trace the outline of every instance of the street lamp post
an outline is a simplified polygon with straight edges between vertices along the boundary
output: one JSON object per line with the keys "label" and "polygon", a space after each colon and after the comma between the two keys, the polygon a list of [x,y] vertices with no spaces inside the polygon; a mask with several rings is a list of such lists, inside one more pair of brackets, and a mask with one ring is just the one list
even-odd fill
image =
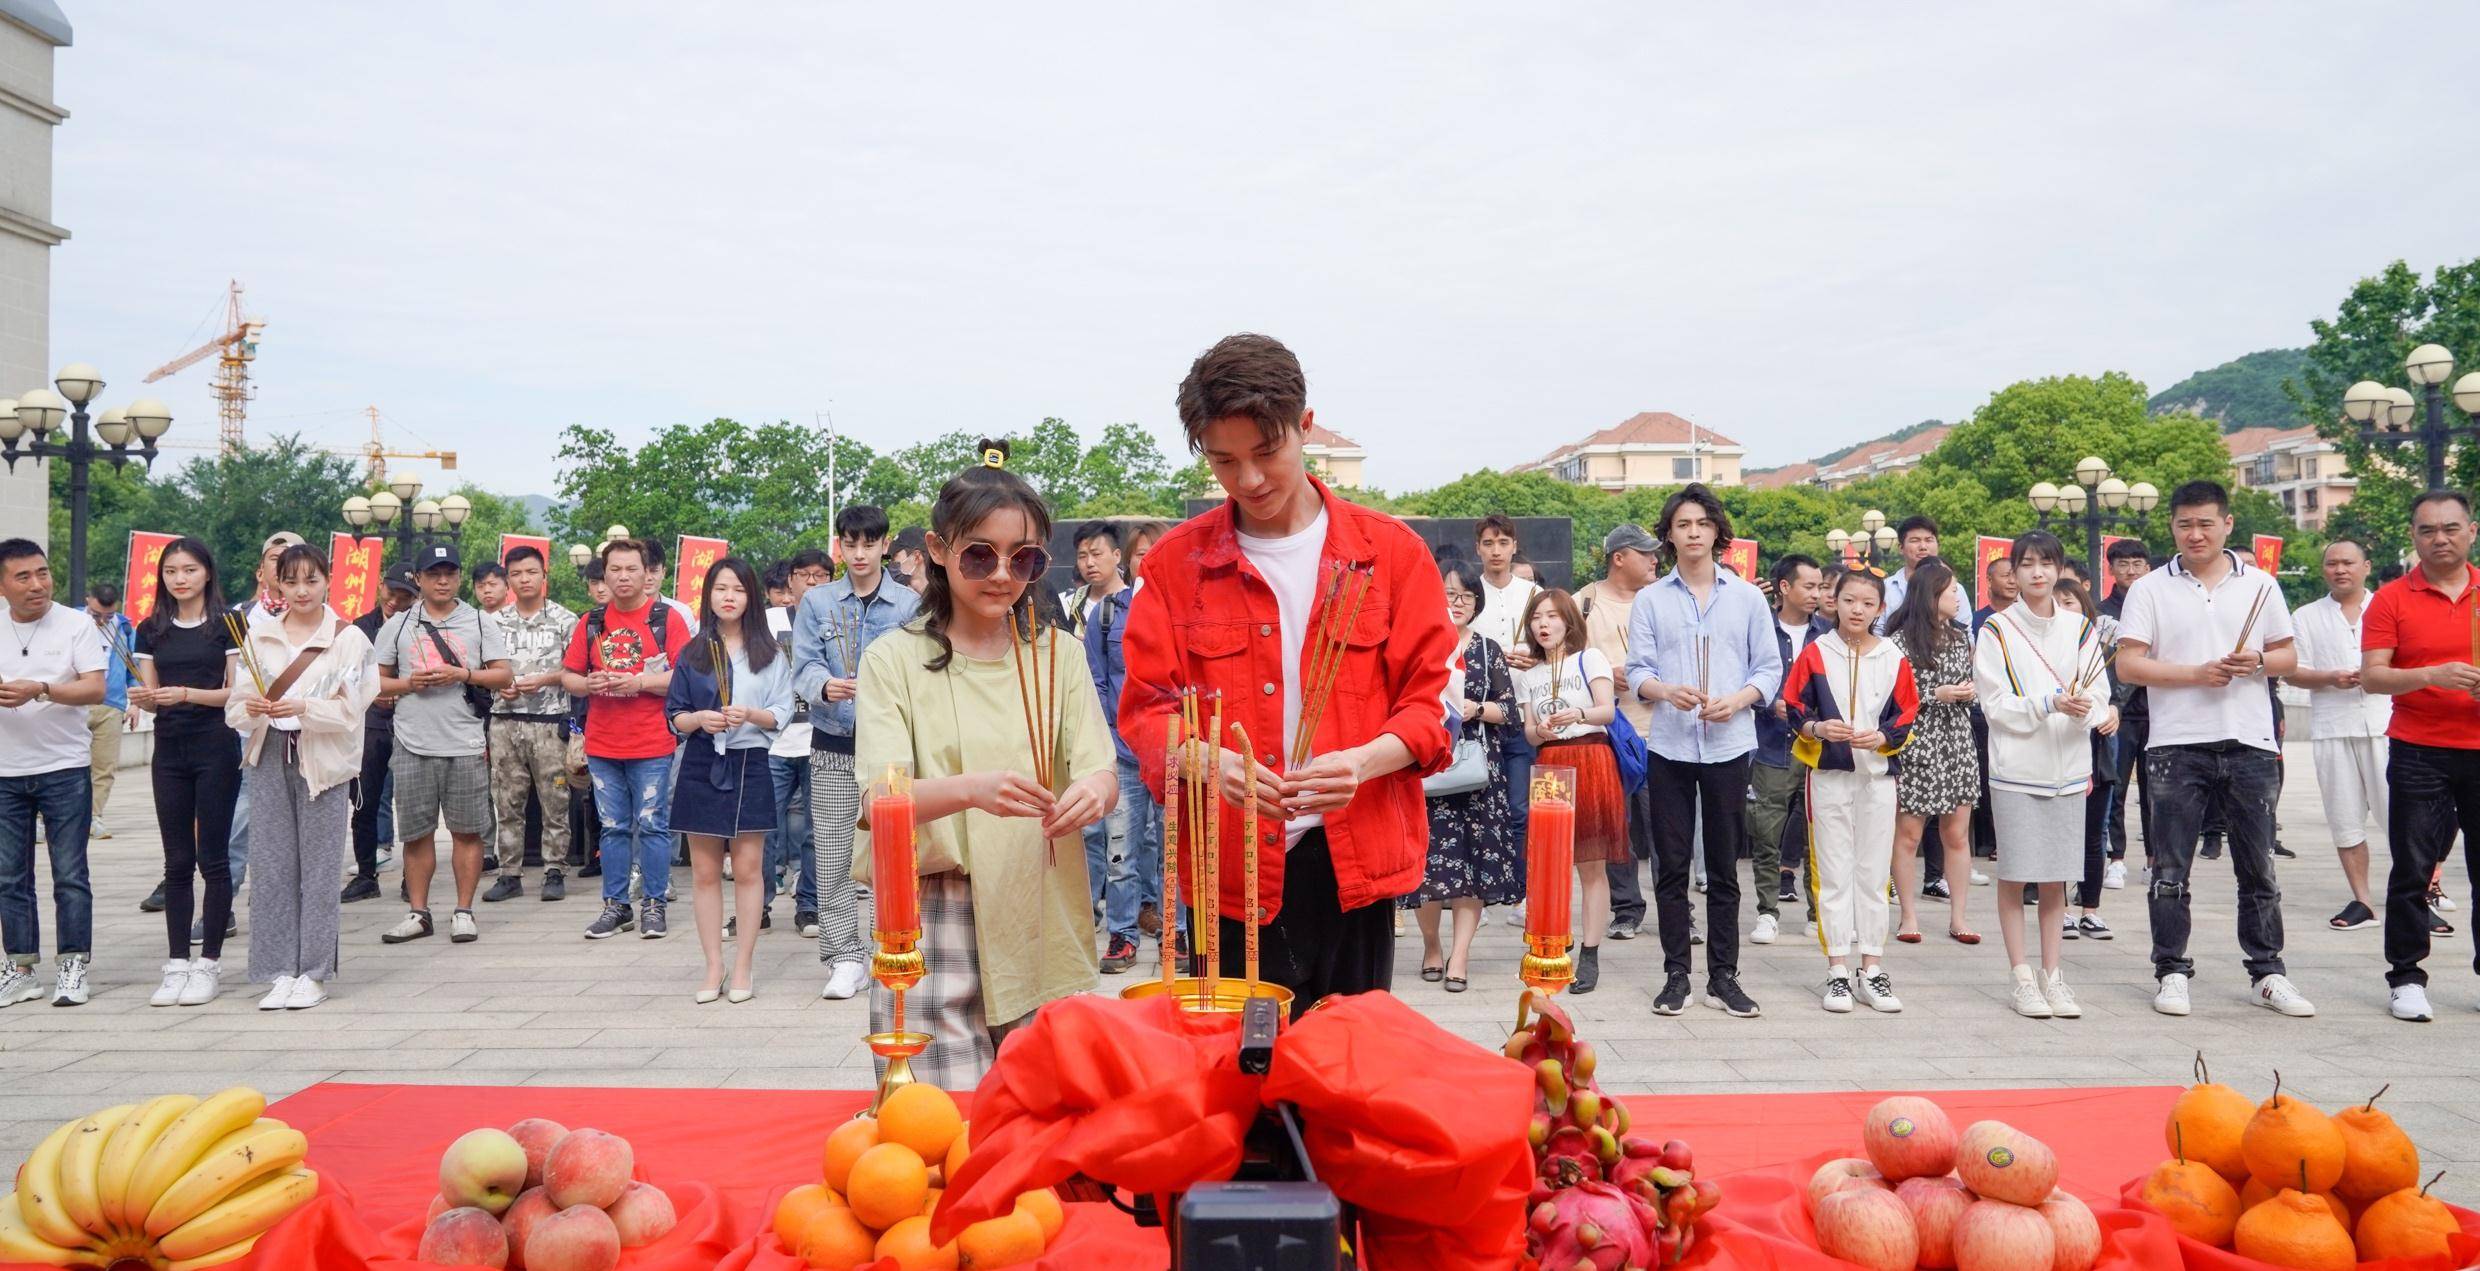
{"label": "street lamp post", "polygon": [[388,487],[373,495],[348,497],[340,508],[340,516],[358,537],[366,526],[377,526],[383,536],[392,539],[398,560],[409,559],[419,547],[435,539],[461,540],[461,528],[471,513],[470,500],[458,493],[436,502],[420,498],[421,480],[401,473],[390,479]]}
{"label": "street lamp post", "polygon": [[[108,409],[91,420],[87,409],[106,384],[90,364],[73,363],[61,368],[54,380],[58,390],[36,387],[13,401],[0,400],[0,457],[12,471],[20,458],[63,459],[69,463],[71,528],[69,579],[71,605],[84,604],[92,464],[98,460],[120,467],[135,459],[150,466],[158,454],[157,441],[170,427],[171,415],[160,399],[142,398],[123,408]],[[65,417],[71,425],[66,440],[52,441],[49,436]],[[28,430],[34,434],[33,442],[20,444]]]}
{"label": "street lamp post", "polygon": [[2467,416],[2463,424],[2448,424],[2444,417],[2444,383],[2456,364],[2450,352],[2439,344],[2424,344],[2413,350],[2404,362],[2407,378],[2422,389],[2426,417],[2416,429],[2412,425],[2421,408],[2409,391],[2370,380],[2358,382],[2347,389],[2343,404],[2346,418],[2359,425],[2359,438],[2367,445],[2391,450],[2417,444],[2424,449],[2426,489],[2440,489],[2446,485],[2446,464],[2453,444],[2462,433],[2480,440],[2480,374],[2480,370],[2467,373],[2450,390],[2455,406]]}
{"label": "street lamp post", "polygon": [[1830,529],[1824,537],[1829,551],[1839,559],[1845,556],[1848,546],[1860,549],[1865,566],[1873,572],[1879,572],[1880,559],[1893,559],[1899,546],[1899,537],[1895,529],[1887,524],[1885,515],[1877,509],[1868,509],[1861,517],[1861,530],[1855,534],[1838,528]]}
{"label": "street lamp post", "polygon": [[2097,572],[2103,568],[2101,538],[2105,527],[2124,527],[2140,531],[2149,512],[2159,504],[2159,492],[2149,481],[2130,484],[2115,476],[2106,460],[2090,455],[2078,463],[2070,483],[2061,485],[2045,481],[2036,483],[2027,494],[2043,528],[2047,528],[2053,514],[2058,514],[2071,534],[2080,528],[2085,541],[2087,569]]}

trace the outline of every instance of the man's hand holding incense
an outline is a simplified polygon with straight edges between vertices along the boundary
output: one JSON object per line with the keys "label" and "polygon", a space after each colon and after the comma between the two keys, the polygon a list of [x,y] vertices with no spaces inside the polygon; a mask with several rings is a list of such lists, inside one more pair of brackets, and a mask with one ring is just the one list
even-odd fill
{"label": "man's hand holding incense", "polygon": [[1734,715],[1755,704],[1760,695],[1752,688],[1744,688],[1738,692],[1726,696],[1706,699],[1698,714],[1702,721],[1711,724],[1725,723]]}
{"label": "man's hand holding incense", "polygon": [[1078,834],[1108,814],[1117,796],[1117,776],[1115,770],[1105,769],[1070,784],[1056,799],[1042,824],[1041,832],[1046,841]]}
{"label": "man's hand holding incense", "polygon": [[1283,804],[1291,815],[1319,815],[1339,810],[1349,804],[1362,782],[1362,775],[1353,751],[1321,753],[1284,779]]}
{"label": "man's hand holding incense", "polygon": [[1217,784],[1222,800],[1245,812],[1248,801],[1248,768],[1255,766],[1257,803],[1260,815],[1279,822],[1289,818],[1283,802],[1286,787],[1285,778],[1240,751],[1226,748],[1221,751]]}

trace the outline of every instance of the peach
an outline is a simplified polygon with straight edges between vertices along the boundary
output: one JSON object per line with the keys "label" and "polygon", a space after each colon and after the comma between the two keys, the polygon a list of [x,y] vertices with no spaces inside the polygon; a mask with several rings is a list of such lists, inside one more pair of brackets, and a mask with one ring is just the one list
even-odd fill
{"label": "peach", "polygon": [[1959,1180],[1948,1176],[1908,1178],[1896,1186],[1895,1193],[1911,1211],[1919,1239],[1917,1259],[1920,1268],[1941,1270],[1954,1267],[1953,1228],[1963,1212],[1975,1199]]}
{"label": "peach", "polygon": [[631,1178],[634,1166],[632,1146],[623,1138],[595,1129],[578,1129],[562,1137],[553,1147],[545,1163],[544,1185],[553,1204],[562,1209],[582,1205],[602,1210],[617,1200]]}
{"label": "peach", "polygon": [[613,1271],[622,1256],[619,1234],[610,1217],[599,1208],[581,1204],[567,1207],[536,1222],[528,1236],[524,1253],[525,1271]]}
{"label": "peach", "polygon": [[448,1210],[457,1207],[450,1204],[444,1196],[435,1195],[425,1215],[426,1224]]}
{"label": "peach", "polygon": [[569,1132],[566,1127],[544,1118],[525,1118],[508,1127],[508,1133],[524,1148],[527,1162],[526,1188],[542,1186],[545,1162],[553,1146]]}
{"label": "peach", "polygon": [[1958,1271],[2040,1271],[2053,1265],[2055,1258],[2055,1239],[2049,1222],[2039,1210],[1998,1200],[1982,1199],[1969,1206],[1956,1224],[1953,1234]]}
{"label": "peach", "polygon": [[1910,1209],[1892,1193],[1874,1186],[1861,1186],[1830,1193],[1818,1204],[1815,1220],[1820,1249],[1829,1256],[1842,1259],[1873,1271],[1912,1271],[1918,1264],[1918,1236]]}
{"label": "peach", "polygon": [[1879,1102],[1868,1112],[1863,1129],[1864,1145],[1869,1159],[1891,1184],[1915,1177],[1944,1175],[1954,1169],[1959,1136],[1944,1110],[1931,1100],[1916,1096],[1893,1096]]}
{"label": "peach", "polygon": [[505,1212],[524,1188],[527,1171],[525,1149],[505,1131],[484,1127],[462,1135],[442,1155],[439,1168],[440,1193],[451,1205],[482,1208],[495,1217]]}
{"label": "peach", "polygon": [[2089,1271],[2097,1261],[2101,1250],[2102,1234],[2096,1218],[2086,1204],[2079,1199],[2062,1191],[2055,1191],[2037,1210],[2047,1220],[2052,1230],[2054,1253],[2052,1271]]}
{"label": "peach", "polygon": [[508,1240],[511,1267],[523,1268],[523,1249],[533,1227],[543,1219],[557,1212],[557,1207],[552,1204],[545,1189],[538,1186],[525,1190],[500,1219]]}
{"label": "peach", "polygon": [[622,1247],[632,1248],[651,1243],[669,1233],[677,1223],[675,1209],[667,1194],[660,1189],[646,1183],[631,1181],[623,1190],[622,1195],[606,1211],[617,1229]]}
{"label": "peach", "polygon": [[448,1266],[470,1266],[503,1268],[508,1265],[509,1250],[505,1234],[498,1219],[491,1213],[481,1208],[468,1206],[449,1209],[427,1224],[419,1243],[417,1257],[422,1262]]}
{"label": "peach", "polygon": [[1806,1191],[1807,1206],[1812,1218],[1825,1196],[1851,1188],[1871,1188],[1890,1191],[1883,1177],[1871,1162],[1858,1158],[1843,1158],[1827,1162],[1814,1173]]}

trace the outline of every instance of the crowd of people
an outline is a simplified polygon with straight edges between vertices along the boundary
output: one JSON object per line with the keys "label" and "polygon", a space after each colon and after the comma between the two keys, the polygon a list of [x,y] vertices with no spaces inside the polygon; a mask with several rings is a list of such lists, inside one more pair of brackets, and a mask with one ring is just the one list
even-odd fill
{"label": "crowd of people", "polygon": [[[2082,1013],[2060,961],[2065,940],[2111,940],[2102,897],[2137,877],[2148,907],[2158,1012],[2191,1011],[2190,908],[2199,859],[2231,859],[2249,999],[2286,1017],[2315,1013],[2285,972],[2275,821],[2284,734],[2278,679],[2308,691],[2314,774],[2351,895],[2331,928],[2382,926],[2394,1015],[2430,1019],[2422,962],[2449,922],[2441,864],[2480,824],[2480,585],[2468,497],[2436,490],[2412,505],[2416,563],[2374,592],[2361,544],[2328,547],[2324,596],[2292,613],[2273,578],[2230,547],[2230,496],[2212,481],[2188,482],[2168,499],[2172,558],[2115,542],[2100,579],[2050,533],[2016,537],[1977,608],[1928,517],[1903,521],[1896,569],[1781,554],[1760,579],[1728,568],[1729,510],[1701,484],[1603,539],[1603,576],[1574,591],[1541,585],[1507,516],[1481,518],[1470,546],[1434,551],[1401,521],[1335,496],[1301,458],[1312,415],[1298,361],[1275,340],[1235,335],[1198,357],[1176,398],[1184,433],[1229,498],[1184,524],[1096,520],[1072,531],[1075,588],[1050,590],[1051,511],[996,444],[938,491],[926,527],[894,535],[881,508],[842,508],[826,545],[769,565],[717,561],[691,607],[668,597],[659,545],[620,538],[589,563],[586,612],[553,602],[543,554],[525,545],[469,569],[455,541],[430,540],[388,574],[382,604],[351,622],[330,612],[326,556],[289,532],[265,541],[249,599],[230,607],[210,548],[190,537],[167,547],[144,620],[130,623],[116,587],[93,586],[82,614],[55,603],[44,549],[0,542],[11,633],[0,645],[0,1004],[85,1002],[92,947],[86,841],[99,837],[128,713],[153,715],[151,783],[164,857],[161,1007],[215,1001],[247,877],[247,978],[266,1010],[315,1008],[340,974],[340,906],[383,898],[379,868],[395,854],[405,915],[379,937],[392,945],[434,938],[438,831],[448,834],[449,942],[482,938],[481,903],[565,899],[570,876],[602,880],[585,939],[668,936],[674,866],[689,865],[703,1003],[753,996],[753,947],[783,890],[825,973],[823,996],[848,999],[866,987],[870,807],[891,767],[909,770],[927,975],[907,1003],[935,1038],[915,1072],[969,1082],[1035,1008],[1137,966],[1149,939],[1193,960],[1182,896],[1162,892],[1169,774],[1212,787],[1223,840],[1258,858],[1255,913],[1234,851],[1205,886],[1235,975],[1244,924],[1257,924],[1264,976],[1298,998],[1389,988],[1404,910],[1419,926],[1422,981],[1465,992],[1475,930],[1522,897],[1536,769],[1561,769],[1574,810],[1576,993],[1599,989],[1601,945],[1656,933],[1664,951],[1652,1011],[1761,1014],[1739,976],[1740,943],[1774,944],[1797,903],[1825,968],[1816,999],[1829,1012],[1902,1010],[1893,977],[1926,902],[1946,904],[1946,939],[1973,946],[1972,885],[1991,881],[2013,1010],[2040,1019]],[[38,982],[37,820],[50,855],[55,973]],[[1218,747],[1181,718],[1197,690],[1240,723]],[[2390,829],[2384,896],[2372,892],[2368,819]],[[1038,713],[1024,695],[1027,657],[1054,694]]]}

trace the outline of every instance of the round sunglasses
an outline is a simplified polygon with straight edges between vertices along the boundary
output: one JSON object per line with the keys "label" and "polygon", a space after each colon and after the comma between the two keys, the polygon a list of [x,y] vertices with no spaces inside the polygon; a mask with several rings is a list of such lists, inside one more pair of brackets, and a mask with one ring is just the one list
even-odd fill
{"label": "round sunglasses", "polygon": [[[998,571],[1002,558],[997,548],[990,543],[976,542],[963,547],[955,557],[955,570],[964,580],[977,582],[989,579]],[[1009,579],[1022,582],[1034,582],[1047,572],[1050,564],[1049,553],[1037,544],[1020,547],[1005,558]]]}

